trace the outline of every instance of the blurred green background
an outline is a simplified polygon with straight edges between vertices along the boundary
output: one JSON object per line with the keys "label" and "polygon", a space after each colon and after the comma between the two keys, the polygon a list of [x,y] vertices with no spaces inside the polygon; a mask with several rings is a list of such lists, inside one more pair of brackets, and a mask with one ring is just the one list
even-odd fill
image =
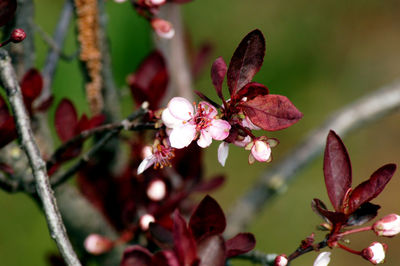
{"label": "blurred green background", "polygon": [[[239,41],[250,31],[258,27],[264,34],[267,41],[267,52],[264,65],[255,78],[256,81],[267,85],[272,93],[286,95],[304,113],[304,117],[298,124],[272,135],[280,139],[281,143],[274,151],[274,163],[278,161],[313,128],[325,120],[333,111],[378,88],[400,78],[400,0],[327,0],[323,1],[305,0],[280,1],[276,0],[196,0],[183,7],[184,22],[195,45],[199,46],[203,41],[210,41],[215,47],[212,59],[221,56],[228,62]],[[269,253],[291,253],[306,236],[310,234],[321,221],[310,209],[311,198],[317,197],[328,203],[323,180],[321,155],[291,183],[285,193],[271,202],[259,215],[248,230],[254,233],[257,239],[257,249]],[[23,195],[9,195],[0,191],[0,204],[2,211],[0,222],[0,265],[10,266],[31,265],[46,265],[44,257],[56,248],[49,236],[45,220],[33,202]],[[353,183],[357,184],[369,177],[371,173],[385,163],[400,163],[400,112],[355,131],[344,139],[353,164]],[[126,92],[125,79],[152,48],[149,25],[136,14],[128,3],[120,4],[108,1],[110,39],[112,48],[113,66],[117,84]],[[248,167],[247,160],[248,152],[232,147],[225,169],[217,163],[217,144],[213,144],[206,154],[207,174],[226,173],[229,178],[224,188],[214,194],[226,212],[237,197],[243,194],[261,173],[268,170],[269,165],[258,163]],[[81,112],[87,111],[82,90],[82,83],[77,62],[61,62],[56,75],[54,90],[57,101],[66,96],[82,106]],[[36,22],[52,34],[63,2],[58,0],[42,0],[36,1]],[[374,202],[381,205],[380,216],[391,213],[400,213],[400,174],[396,173],[390,184]],[[332,256],[331,265],[372,265],[357,256],[335,249]],[[400,265],[400,237],[391,239],[379,239],[389,245],[386,265]],[[215,99],[209,76],[210,62],[194,87]],[[352,248],[360,250],[376,239],[372,233],[366,233],[352,239]],[[47,47],[40,38],[36,38],[37,56],[37,68],[42,68]],[[311,265],[317,254],[310,253],[294,261],[293,265]],[[71,27],[65,51],[70,54],[76,50],[73,27]],[[233,265],[251,265],[237,260]]]}

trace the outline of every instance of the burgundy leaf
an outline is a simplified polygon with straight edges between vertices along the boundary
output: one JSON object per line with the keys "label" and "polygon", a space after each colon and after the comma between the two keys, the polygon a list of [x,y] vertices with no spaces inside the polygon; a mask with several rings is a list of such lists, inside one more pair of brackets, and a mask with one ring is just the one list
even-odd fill
{"label": "burgundy leaf", "polygon": [[327,210],[325,205],[321,200],[317,199],[313,199],[312,202],[312,209],[318,214],[325,220],[329,221],[332,223],[343,223],[346,221],[346,217],[344,213],[340,212],[335,212],[329,211]]}
{"label": "burgundy leaf", "polygon": [[120,266],[152,266],[152,254],[146,249],[138,245],[127,247],[124,251],[122,259]]}
{"label": "burgundy leaf", "polygon": [[214,107],[218,109],[221,106],[215,102],[208,97],[202,93],[196,90],[194,92],[203,100],[209,103],[214,106]]}
{"label": "burgundy leaf", "polygon": [[52,104],[54,100],[54,96],[50,95],[52,96],[50,96],[46,99],[42,101],[39,105],[40,106],[37,106],[36,110],[41,111],[43,112],[48,110]]}
{"label": "burgundy leaf", "polygon": [[14,169],[9,165],[5,163],[1,162],[0,163],[0,171],[1,171],[7,174],[12,175],[14,174]]}
{"label": "burgundy leaf", "polygon": [[245,85],[251,81],[256,73],[258,72],[262,65],[265,52],[265,40],[263,35],[260,30],[256,29],[245,36],[235,51],[231,59],[228,70],[227,75],[228,86],[231,96],[235,94]]}
{"label": "burgundy leaf", "polygon": [[259,95],[253,99],[245,102],[241,102],[239,105],[243,110],[244,112],[255,125],[267,131],[274,131],[283,129],[288,127],[292,125],[301,119],[303,115],[290,101],[287,97],[279,95]]}
{"label": "burgundy leaf", "polygon": [[66,141],[75,136],[78,122],[77,113],[75,108],[71,101],[64,98],[59,104],[56,110],[55,115],[55,125],[56,131],[61,140],[65,142]]}
{"label": "burgundy leaf", "polygon": [[195,241],[192,235],[188,229],[185,222],[184,218],[180,215],[178,210],[176,210],[173,215],[173,219],[174,223],[173,227],[174,249],[179,260],[182,265],[190,265],[197,260],[196,247]]}
{"label": "burgundy leaf", "polygon": [[81,125],[83,126],[82,131],[85,130],[89,130],[95,128],[99,126],[105,121],[106,117],[105,115],[101,114],[94,116],[90,119],[88,121],[86,125]]}
{"label": "burgundy leaf", "polygon": [[152,266],[181,266],[174,252],[169,250],[163,250],[165,251],[158,252],[154,255],[152,263]]}
{"label": "burgundy leaf", "polygon": [[383,166],[377,170],[371,175],[370,179],[360,184],[354,189],[350,195],[349,204],[349,213],[351,213],[358,209],[363,203],[368,202],[379,195],[392,177],[396,169],[396,164],[388,164]]}
{"label": "burgundy leaf", "polygon": [[229,257],[233,257],[250,251],[254,248],[256,244],[256,240],[253,234],[249,233],[240,233],[236,235],[236,236],[229,240],[225,242],[226,248],[226,255],[229,259]]}
{"label": "burgundy leaf", "polygon": [[152,240],[156,242],[158,246],[159,246],[164,249],[171,248],[173,247],[173,236],[171,232],[159,224],[157,223],[150,223],[149,227],[149,231],[152,237]]}
{"label": "burgundy leaf", "polygon": [[262,84],[254,82],[251,82],[247,84],[235,95],[234,100],[235,101],[239,101],[244,97],[248,98],[246,99],[247,101],[252,99],[260,95],[267,95],[269,92],[268,88],[266,87]]}
{"label": "burgundy leaf", "polygon": [[221,234],[225,229],[226,225],[226,221],[225,216],[221,208],[217,202],[211,197],[207,195],[199,204],[192,215],[189,222],[189,227],[192,233],[196,240],[203,238],[210,235]]}
{"label": "burgundy leaf", "polygon": [[224,266],[226,257],[225,252],[225,243],[223,237],[220,235],[214,235],[206,238],[200,241],[197,246],[198,255],[200,260],[199,266]]}
{"label": "burgundy leaf", "polygon": [[6,145],[12,141],[17,138],[17,133],[14,120],[12,116],[10,116],[6,118],[6,120],[1,123],[1,120],[0,123],[0,148],[4,147]]}
{"label": "burgundy leaf", "polygon": [[335,132],[331,130],[328,135],[326,145],[324,156],[324,167],[323,165],[324,172],[325,182],[329,198],[335,210],[339,212],[343,211],[343,202],[345,195],[350,188],[352,183],[352,173],[350,159],[345,146],[339,136]]}
{"label": "burgundy leaf", "polygon": [[26,72],[22,79],[21,84],[21,89],[23,96],[25,100],[28,99],[32,101],[37,98],[40,94],[42,90],[43,86],[43,80],[41,75],[39,71],[35,69],[30,69],[30,70]]}
{"label": "burgundy leaf", "polygon": [[17,1],[15,0],[0,0],[0,27],[4,25],[10,20],[12,19],[15,13],[17,6]]}
{"label": "burgundy leaf", "polygon": [[138,105],[139,105],[145,101],[148,101],[151,109],[157,109],[165,94],[167,88],[168,82],[168,75],[165,61],[163,57],[160,52],[156,51],[148,56],[141,64],[135,74],[131,75],[128,82],[134,99]]}
{"label": "burgundy leaf", "polygon": [[205,181],[202,181],[198,184],[197,184],[193,190],[195,192],[209,192],[218,188],[223,185],[226,179],[224,176],[217,176]]}
{"label": "burgundy leaf", "polygon": [[369,202],[365,202],[367,203],[362,204],[359,208],[350,215],[347,220],[346,223],[347,226],[360,226],[376,217],[381,206],[373,204]]}
{"label": "burgundy leaf", "polygon": [[227,66],[223,58],[219,56],[214,62],[211,69],[211,76],[212,82],[215,88],[218,95],[221,99],[225,99],[223,97],[222,90],[222,86],[227,70]]}

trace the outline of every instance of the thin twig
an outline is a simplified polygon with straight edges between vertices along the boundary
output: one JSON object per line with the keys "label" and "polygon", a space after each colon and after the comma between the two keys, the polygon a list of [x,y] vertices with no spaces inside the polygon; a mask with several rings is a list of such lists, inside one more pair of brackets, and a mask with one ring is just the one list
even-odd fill
{"label": "thin twig", "polygon": [[130,124],[134,120],[142,116],[147,110],[140,108],[126,119],[121,122],[119,126],[114,128],[110,131],[105,134],[89,151],[82,155],[80,159],[65,172],[59,175],[55,176],[51,178],[51,183],[53,187],[55,187],[63,183],[76,173],[83,166],[93,157],[93,155],[97,153],[106,143],[120,132],[125,126]]}
{"label": "thin twig", "polygon": [[67,264],[73,266],[81,265],[74,251],[67,235],[51,188],[46,170],[45,163],[40,154],[30,126],[30,120],[25,107],[20,89],[15,72],[11,64],[11,60],[6,50],[0,49],[0,76],[2,84],[7,94],[14,115],[20,142],[28,158],[36,183],[36,189],[41,201],[47,221],[51,237],[55,240],[59,250]]}
{"label": "thin twig", "polygon": [[225,232],[229,236],[233,235],[242,230],[249,224],[270,199],[278,193],[284,191],[284,187],[287,182],[292,180],[300,170],[310,163],[317,155],[321,153],[324,147],[327,135],[330,129],[335,130],[342,138],[351,131],[366,125],[395,111],[400,107],[400,80],[374,92],[344,107],[333,114],[323,125],[318,127],[314,130],[295,148],[281,161],[261,176],[251,189],[246,192],[236,203],[233,207],[228,219],[230,222]]}

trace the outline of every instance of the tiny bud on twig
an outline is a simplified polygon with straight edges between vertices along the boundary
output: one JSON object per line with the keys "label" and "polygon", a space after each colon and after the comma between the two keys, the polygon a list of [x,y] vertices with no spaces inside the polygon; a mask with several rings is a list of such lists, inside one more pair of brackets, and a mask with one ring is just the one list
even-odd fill
{"label": "tiny bud on twig", "polygon": [[19,28],[20,29],[17,29],[13,30],[13,31],[10,36],[10,41],[14,43],[18,43],[22,41],[26,38],[26,34],[24,30]]}

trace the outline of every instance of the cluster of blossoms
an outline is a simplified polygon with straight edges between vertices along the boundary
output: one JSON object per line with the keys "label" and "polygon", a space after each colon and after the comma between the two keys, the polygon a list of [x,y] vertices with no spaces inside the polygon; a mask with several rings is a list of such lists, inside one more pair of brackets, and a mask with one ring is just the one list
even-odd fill
{"label": "cluster of blossoms", "polygon": [[[392,237],[400,233],[400,216],[396,214],[390,214],[375,222],[372,226],[350,229],[347,227],[359,226],[371,220],[377,216],[380,206],[369,202],[381,193],[386,185],[391,179],[396,169],[396,164],[386,164],[374,172],[369,179],[363,182],[353,189],[351,187],[352,181],[351,164],[349,156],[345,147],[341,139],[335,132],[331,131],[328,136],[325,150],[324,161],[324,170],[325,182],[329,198],[334,208],[334,211],[329,211],[323,202],[317,198],[312,201],[312,207],[313,211],[323,218],[325,222],[320,225],[321,230],[329,232],[321,243],[314,243],[314,234],[303,240],[301,245],[295,252],[288,256],[283,254],[276,257],[275,262],[276,266],[286,266],[290,261],[303,254],[313,250],[317,251],[327,246],[331,248],[337,247],[356,255],[358,255],[376,265],[384,262],[387,247],[386,243],[374,242],[367,247],[360,251],[354,250],[346,245],[350,241],[346,241],[345,237],[355,233],[369,231],[373,231],[377,236]],[[322,252],[315,261],[314,266],[327,266],[330,260],[330,252]]]}

